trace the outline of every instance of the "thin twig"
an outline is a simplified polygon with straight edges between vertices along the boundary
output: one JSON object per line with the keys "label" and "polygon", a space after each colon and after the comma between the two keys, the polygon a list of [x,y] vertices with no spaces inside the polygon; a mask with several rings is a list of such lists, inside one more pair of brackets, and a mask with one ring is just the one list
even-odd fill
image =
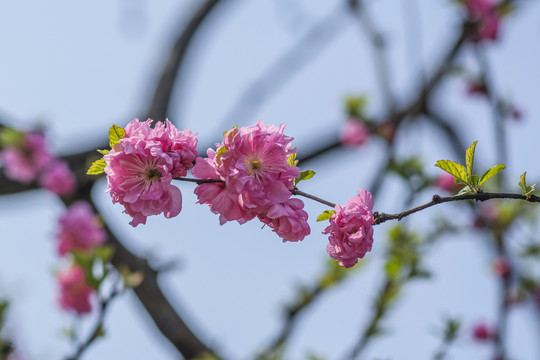
{"label": "thin twig", "polygon": [[516,199],[531,202],[540,202],[540,197],[533,195],[527,196],[522,194],[506,193],[482,193],[461,195],[446,197],[442,197],[438,195],[434,195],[432,201],[396,214],[390,214],[375,212],[374,215],[374,225],[378,225],[390,220],[398,220],[425,209],[442,203],[466,200],[471,200],[484,201],[492,199]]}
{"label": "thin twig", "polygon": [[97,320],[92,329],[89,333],[87,339],[81,342],[78,346],[76,350],[73,355],[67,358],[67,360],[78,360],[81,356],[100,335],[103,330],[103,325],[106,313],[109,306],[113,299],[118,296],[122,292],[115,287],[114,289],[108,297],[99,301],[99,312]]}
{"label": "thin twig", "polygon": [[291,189],[292,194],[305,197],[310,199],[328,206],[332,208],[335,208],[336,204],[320,198],[316,196],[303,192],[296,188],[295,187],[292,191]]}

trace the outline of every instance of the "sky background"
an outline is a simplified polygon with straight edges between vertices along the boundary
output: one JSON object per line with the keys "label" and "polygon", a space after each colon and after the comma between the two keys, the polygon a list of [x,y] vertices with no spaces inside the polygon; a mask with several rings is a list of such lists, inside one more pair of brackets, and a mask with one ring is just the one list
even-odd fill
{"label": "sky background", "polygon": [[[45,124],[52,148],[60,154],[87,149],[103,141],[112,122],[122,126],[135,117],[142,117],[174,37],[199,1],[151,1],[147,0],[53,1],[24,0],[0,3],[0,113],[12,121],[10,125],[23,129]],[[367,94],[369,114],[381,115],[381,102],[368,41],[351,17],[344,16],[331,43],[318,53],[316,46],[307,50],[308,61],[261,107],[245,108],[248,117],[231,124],[225,120],[246,87],[298,41],[311,25],[341,7],[341,1],[309,0],[231,1],[222,3],[197,36],[168,117],[176,125],[199,133],[200,152],[234,124],[253,125],[259,117],[267,123],[287,123],[286,134],[293,136],[300,153],[324,137],[334,137],[344,120],[343,99],[347,94]],[[299,284],[309,283],[325,269],[327,237],[320,233],[326,224],[313,221],[325,206],[305,201],[313,233],[300,243],[283,243],[274,233],[256,223],[219,225],[217,216],[196,202],[191,183],[178,183],[183,195],[183,210],[176,219],[150,218],[146,225],[132,228],[121,207],[112,205],[102,180],[93,191],[105,219],[131,250],[162,262],[178,260],[178,267],[160,279],[172,301],[208,344],[232,359],[246,359],[273,338],[282,323],[281,312]],[[495,319],[497,284],[491,272],[486,240],[469,228],[471,220],[457,205],[445,204],[411,218],[411,228],[423,229],[435,215],[447,216],[466,230],[458,236],[448,237],[433,249],[426,260],[435,278],[410,284],[385,323],[389,334],[374,341],[365,354],[365,359],[430,359],[440,341],[435,334],[445,316],[458,316],[464,321],[464,335],[450,353],[454,359],[489,359],[491,348],[475,344],[466,334],[475,321]],[[70,353],[69,342],[60,334],[74,319],[59,310],[56,304],[58,291],[53,272],[63,266],[55,251],[55,226],[64,206],[51,194],[38,190],[0,198],[0,294],[13,300],[8,325],[25,359],[58,359]],[[523,119],[507,126],[509,149],[507,177],[513,185],[525,169],[532,184],[540,179],[540,170],[535,161],[539,152],[540,84],[540,3],[531,1],[502,24],[500,42],[486,46],[497,89],[523,109]],[[457,34],[462,12],[449,0],[374,0],[369,10],[387,39],[391,83],[399,102],[406,102],[424,65],[428,72]],[[376,228],[374,246],[362,270],[321,299],[301,318],[286,357],[299,360],[311,352],[334,360],[349,351],[371,311],[371,302],[382,278],[381,267],[386,226]],[[86,353],[85,359],[174,359],[176,354],[154,329],[136,298],[128,293],[113,303],[105,323],[107,335]],[[360,188],[368,186],[381,159],[383,144],[375,139],[361,149],[331,152],[308,166],[318,174],[301,188],[333,202],[344,203]],[[437,105],[465,130],[463,140],[467,145],[478,139],[477,151],[478,165],[484,168],[497,163],[490,109],[484,101],[466,96],[463,78],[456,77],[444,83],[437,95]],[[420,155],[434,176],[440,172],[430,166],[440,159],[459,160],[432,129],[412,124],[404,128],[398,139],[399,155]],[[524,305],[511,312],[509,348],[513,360],[535,360],[540,352],[539,331],[529,320],[530,310]],[[404,187],[391,179],[375,202],[375,210],[391,212],[404,210],[399,196]],[[473,53],[469,47],[459,58],[459,63],[475,71]],[[510,234],[510,241],[520,242],[522,233]],[[435,190],[427,192],[417,200],[428,200]]]}

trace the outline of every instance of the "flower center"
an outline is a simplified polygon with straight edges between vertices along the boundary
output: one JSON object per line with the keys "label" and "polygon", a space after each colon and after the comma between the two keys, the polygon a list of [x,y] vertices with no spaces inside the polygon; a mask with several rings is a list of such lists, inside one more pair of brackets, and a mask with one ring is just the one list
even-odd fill
{"label": "flower center", "polygon": [[162,176],[162,174],[156,169],[151,168],[151,169],[146,170],[144,174],[144,177],[146,180],[151,182],[155,180],[159,180]]}
{"label": "flower center", "polygon": [[248,167],[247,171],[248,175],[251,175],[258,172],[258,170],[262,169],[263,165],[261,161],[257,159],[253,159],[253,160],[248,161]]}

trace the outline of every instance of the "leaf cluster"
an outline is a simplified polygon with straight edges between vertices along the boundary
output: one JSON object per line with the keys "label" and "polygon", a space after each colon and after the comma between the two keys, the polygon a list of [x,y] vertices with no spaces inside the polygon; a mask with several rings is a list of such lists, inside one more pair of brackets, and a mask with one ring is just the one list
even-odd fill
{"label": "leaf cluster", "polygon": [[497,165],[489,169],[480,177],[473,173],[474,158],[477,141],[475,141],[466,151],[466,159],[465,157],[466,166],[459,163],[448,160],[440,160],[436,162],[435,166],[440,168],[453,176],[456,183],[464,184],[466,186],[457,195],[472,194],[476,194],[481,192],[481,186],[489,179],[493,177],[506,168],[506,165],[502,164]]}
{"label": "leaf cluster", "polygon": [[[109,144],[111,149],[117,144],[119,143],[121,139],[125,137],[125,130],[117,125],[113,124],[109,130]],[[89,168],[87,172],[88,175],[98,175],[104,172],[104,169],[107,165],[104,159],[100,158],[92,163]],[[100,154],[105,155],[109,153],[108,149],[101,150],[97,150]]]}
{"label": "leaf cluster", "polygon": [[110,246],[98,246],[89,251],[74,251],[71,253],[75,262],[82,268],[85,274],[87,284],[94,289],[98,289],[100,285],[105,279],[110,272],[110,268],[106,265],[109,264],[113,254],[114,249]]}

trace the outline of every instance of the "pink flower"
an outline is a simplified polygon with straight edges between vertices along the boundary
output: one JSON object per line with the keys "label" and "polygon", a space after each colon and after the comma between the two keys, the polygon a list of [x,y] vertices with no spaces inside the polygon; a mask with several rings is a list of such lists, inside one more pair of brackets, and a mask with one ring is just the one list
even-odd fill
{"label": "pink flower", "polygon": [[271,206],[265,214],[258,216],[261,221],[273,229],[284,241],[299,241],[304,239],[304,237],[310,234],[310,228],[307,222],[308,214],[303,210],[304,204],[300,199],[289,199],[285,204],[278,204]]}
{"label": "pink flower", "polygon": [[505,277],[510,275],[511,267],[510,263],[506,257],[497,257],[492,263],[492,268],[494,272],[498,275],[502,277]]}
{"label": "pink flower", "polygon": [[18,147],[10,147],[4,148],[0,154],[1,159],[5,168],[6,176],[11,179],[25,183],[29,183],[35,179],[39,173],[53,158],[47,147],[44,134],[39,132],[30,132],[25,134],[23,141]]}
{"label": "pink flower", "polygon": [[195,190],[200,202],[208,204],[213,212],[220,214],[220,223],[235,220],[242,223],[265,211],[268,207],[287,202],[294,186],[294,179],[300,175],[299,168],[288,163],[288,157],[297,151],[291,147],[292,138],[282,134],[286,124],[278,126],[266,125],[260,119],[255,126],[240,128],[234,128],[225,133],[223,144],[218,144],[218,151],[208,150],[208,159],[197,158],[196,164],[192,170],[192,174],[199,179],[220,179],[224,184],[201,184]]}
{"label": "pink flower", "polygon": [[197,141],[195,135],[191,135],[189,130],[179,131],[167,120],[165,125],[158,123],[154,129],[150,127],[152,119],[143,122],[135,119],[125,128],[125,135],[104,158],[107,164],[104,170],[107,175],[108,185],[108,190],[111,194],[114,203],[118,202],[125,206],[125,212],[134,219],[129,224],[136,226],[141,223],[145,224],[147,216],[163,213],[167,219],[176,216],[180,213],[182,205],[182,196],[180,190],[171,184],[173,177],[180,177],[186,174],[197,154],[195,148]]}
{"label": "pink flower", "polygon": [[62,309],[69,311],[73,310],[80,315],[91,311],[90,297],[94,291],[86,282],[86,277],[82,268],[77,265],[73,265],[73,266],[65,270],[58,275],[58,279],[60,284],[60,294],[59,303]]}
{"label": "pink flower", "polygon": [[497,40],[500,18],[497,9],[497,4],[489,0],[467,0],[466,5],[469,17],[473,20],[478,22],[478,29],[476,34],[472,40],[476,42],[484,40]]}
{"label": "pink flower", "polygon": [[435,186],[440,189],[446,191],[453,193],[455,193],[459,191],[463,186],[462,184],[457,184],[454,179],[454,176],[448,173],[444,173],[440,175],[435,179]]}
{"label": "pink flower", "polygon": [[235,220],[242,224],[254,218],[255,214],[249,210],[243,207],[240,195],[236,193],[232,187],[227,187],[225,182],[226,177],[222,166],[217,165],[215,151],[209,148],[207,152],[208,158],[197,158],[196,164],[191,171],[194,176],[200,179],[213,179],[222,180],[222,182],[208,183],[204,183],[196,187],[194,191],[198,198],[200,204],[209,204],[211,212],[221,215],[219,216],[221,226],[228,221]]}
{"label": "pink flower", "polygon": [[105,232],[97,221],[90,205],[84,201],[79,201],[69,207],[66,212],[59,220],[59,230],[57,234],[57,238],[59,242],[58,248],[58,252],[61,256],[71,251],[82,251],[91,249],[94,246],[103,244],[106,240],[106,236]]}
{"label": "pink flower", "polygon": [[141,122],[137,119],[135,119],[125,127],[126,137],[144,139],[148,146],[151,146],[156,153],[162,152],[167,154],[173,160],[173,168],[171,172],[172,177],[175,178],[186,176],[188,170],[192,167],[198,155],[196,150],[197,142],[196,135],[192,134],[188,129],[180,131],[167,119],[163,122],[157,122],[152,130],[150,126],[153,120],[149,119],[145,122]]}
{"label": "pink flower", "polygon": [[371,250],[373,239],[373,226],[374,218],[372,213],[373,201],[372,195],[364,189],[359,189],[358,195],[348,200],[345,206],[335,205],[335,212],[330,219],[330,225],[323,230],[322,234],[330,234],[327,247],[327,251],[332,258],[340,261],[339,265],[349,268],[355,265],[358,261],[358,259],[364,257],[367,252]]}
{"label": "pink flower", "polygon": [[489,96],[489,92],[487,87],[484,81],[482,80],[472,81],[472,80],[468,82],[467,81],[467,86],[466,90],[468,95],[470,95]]}
{"label": "pink flower", "polygon": [[496,331],[490,326],[485,323],[481,322],[480,322],[473,327],[473,331],[472,335],[475,340],[483,342],[491,340],[496,337]]}
{"label": "pink flower", "polygon": [[357,147],[363,145],[369,139],[370,133],[368,127],[357,119],[352,118],[345,122],[341,130],[340,137],[341,144],[352,147]]}
{"label": "pink flower", "polygon": [[51,165],[47,166],[40,176],[39,180],[40,186],[60,196],[69,195],[75,191],[76,181],[74,174],[70,170],[66,162],[62,161],[54,161]]}

